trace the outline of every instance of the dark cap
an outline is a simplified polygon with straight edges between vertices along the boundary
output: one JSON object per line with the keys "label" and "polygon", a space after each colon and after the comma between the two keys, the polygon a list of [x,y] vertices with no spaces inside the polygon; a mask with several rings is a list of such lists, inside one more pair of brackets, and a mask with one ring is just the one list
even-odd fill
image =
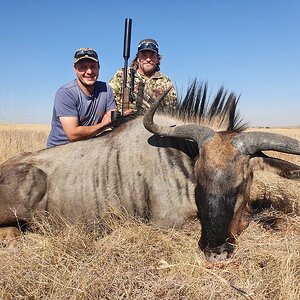
{"label": "dark cap", "polygon": [[159,51],[157,42],[153,39],[145,39],[141,41],[138,46],[138,52],[146,50],[151,51],[152,51],[158,54]]}
{"label": "dark cap", "polygon": [[74,64],[75,64],[79,61],[83,59],[90,59],[99,63],[98,55],[96,51],[95,50],[91,48],[86,48],[87,47],[83,48],[79,48],[74,54]]}

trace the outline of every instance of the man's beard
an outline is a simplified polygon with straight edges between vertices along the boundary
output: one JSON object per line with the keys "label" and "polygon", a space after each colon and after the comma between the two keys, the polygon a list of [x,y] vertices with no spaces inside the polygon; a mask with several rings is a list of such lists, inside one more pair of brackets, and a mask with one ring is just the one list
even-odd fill
{"label": "man's beard", "polygon": [[150,76],[154,74],[157,68],[157,66],[156,65],[152,65],[150,66],[143,66],[142,71],[143,69],[143,71],[146,76]]}

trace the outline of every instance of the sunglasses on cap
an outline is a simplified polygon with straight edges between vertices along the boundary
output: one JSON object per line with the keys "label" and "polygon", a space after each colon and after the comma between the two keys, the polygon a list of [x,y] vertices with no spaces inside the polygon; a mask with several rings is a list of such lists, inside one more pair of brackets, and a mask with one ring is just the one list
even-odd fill
{"label": "sunglasses on cap", "polygon": [[94,58],[98,60],[98,56],[96,52],[93,50],[79,50],[75,52],[74,57],[76,59],[86,56],[89,56]]}
{"label": "sunglasses on cap", "polygon": [[142,50],[150,50],[154,51],[158,53],[158,46],[155,44],[151,42],[145,42],[141,43],[138,47],[138,52]]}

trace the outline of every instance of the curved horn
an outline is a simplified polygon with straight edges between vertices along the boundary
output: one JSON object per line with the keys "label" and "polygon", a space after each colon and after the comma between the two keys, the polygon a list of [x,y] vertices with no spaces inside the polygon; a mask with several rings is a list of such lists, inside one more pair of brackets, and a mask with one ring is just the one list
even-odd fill
{"label": "curved horn", "polygon": [[298,140],[280,134],[261,132],[243,132],[234,137],[232,141],[235,146],[239,149],[242,154],[250,155],[260,151],[266,151],[271,150],[286,153],[292,154],[296,154],[300,155],[300,143]]}
{"label": "curved horn", "polygon": [[143,119],[143,124],[146,129],[151,132],[163,136],[176,137],[194,140],[198,145],[199,148],[203,141],[215,134],[214,130],[204,126],[192,124],[190,125],[184,125],[176,127],[158,126],[160,125],[155,124],[153,120],[154,114],[159,104],[162,100],[168,93],[173,86],[169,86],[154,102],[146,112]]}

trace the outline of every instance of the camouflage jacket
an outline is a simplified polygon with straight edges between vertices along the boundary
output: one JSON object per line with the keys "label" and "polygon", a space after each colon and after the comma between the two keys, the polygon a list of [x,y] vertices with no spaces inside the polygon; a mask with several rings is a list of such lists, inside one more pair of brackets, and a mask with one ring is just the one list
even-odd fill
{"label": "camouflage jacket", "polygon": [[[131,93],[129,101],[130,101],[129,108],[140,111],[146,109],[145,103],[143,103],[143,100],[150,104],[154,101],[153,100],[163,92],[171,81],[167,76],[158,71],[153,74],[150,78],[146,77],[135,71],[134,74],[134,88]],[[118,109],[121,110],[122,106],[123,75],[123,68],[116,72],[109,82],[109,84],[113,90]],[[174,85],[163,101],[163,105],[168,106],[175,107],[177,102],[177,97]],[[130,74],[133,69],[129,69],[127,75],[127,87],[130,88]]]}

